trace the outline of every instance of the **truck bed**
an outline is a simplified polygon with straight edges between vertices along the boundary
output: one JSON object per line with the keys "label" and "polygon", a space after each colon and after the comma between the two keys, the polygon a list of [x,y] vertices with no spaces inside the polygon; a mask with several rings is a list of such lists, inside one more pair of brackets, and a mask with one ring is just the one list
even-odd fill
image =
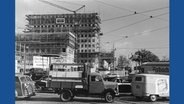
{"label": "truck bed", "polygon": [[83,88],[83,84],[81,78],[53,78],[50,83],[50,87],[53,88],[67,88],[71,89],[76,88]]}

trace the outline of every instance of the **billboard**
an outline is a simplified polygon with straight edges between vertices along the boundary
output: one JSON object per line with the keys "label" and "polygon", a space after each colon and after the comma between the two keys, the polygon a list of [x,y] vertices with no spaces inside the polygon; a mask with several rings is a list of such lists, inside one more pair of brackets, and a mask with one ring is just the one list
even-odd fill
{"label": "billboard", "polygon": [[37,56],[33,56],[33,68],[43,68],[44,69],[49,68],[49,58],[47,57]]}

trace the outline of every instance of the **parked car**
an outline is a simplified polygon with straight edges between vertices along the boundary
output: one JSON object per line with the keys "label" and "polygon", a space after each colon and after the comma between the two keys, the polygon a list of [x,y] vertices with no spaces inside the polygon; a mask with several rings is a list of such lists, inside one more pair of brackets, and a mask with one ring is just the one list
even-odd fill
{"label": "parked car", "polygon": [[106,81],[116,82],[118,85],[119,89],[119,93],[131,93],[131,83],[129,83],[124,79],[126,78],[114,77],[107,77],[103,79]]}
{"label": "parked car", "polygon": [[29,98],[32,96],[33,96],[37,95],[35,93],[35,87],[34,83],[29,76],[20,74],[16,74],[15,77],[15,87],[16,85],[15,92],[15,96],[16,98],[20,97]]}
{"label": "parked car", "polygon": [[121,76],[115,73],[109,73],[105,76],[108,77],[119,77]]}
{"label": "parked car", "polygon": [[30,70],[30,74],[31,78],[35,81],[36,80],[38,80],[42,77],[46,75],[46,71],[43,70],[45,69],[39,68],[31,68]]}
{"label": "parked car", "polygon": [[48,75],[42,77],[38,80],[35,80],[35,85],[38,90],[47,90],[48,88],[47,87],[47,83],[50,79],[51,81],[51,76],[46,76]]}

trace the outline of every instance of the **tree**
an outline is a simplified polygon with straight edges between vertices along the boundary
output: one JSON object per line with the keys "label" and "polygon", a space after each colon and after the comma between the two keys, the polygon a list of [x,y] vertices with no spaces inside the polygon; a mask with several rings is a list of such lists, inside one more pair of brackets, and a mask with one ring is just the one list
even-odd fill
{"label": "tree", "polygon": [[128,58],[127,60],[127,57],[122,55],[120,57],[119,55],[118,62],[118,67],[126,67],[130,65],[130,62]]}
{"label": "tree", "polygon": [[145,49],[142,49],[137,51],[134,53],[135,54],[131,56],[133,57],[129,58],[133,61],[135,61],[139,63],[140,66],[143,62],[156,62],[160,61],[158,57],[159,56],[157,56],[150,51],[149,51]]}
{"label": "tree", "polygon": [[169,61],[169,58],[167,56],[163,56],[161,60],[159,61]]}

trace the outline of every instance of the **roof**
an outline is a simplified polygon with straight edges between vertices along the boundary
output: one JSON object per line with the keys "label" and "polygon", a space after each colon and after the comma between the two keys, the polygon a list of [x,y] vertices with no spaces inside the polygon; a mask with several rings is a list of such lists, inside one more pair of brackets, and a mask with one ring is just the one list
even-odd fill
{"label": "roof", "polygon": [[16,73],[15,76],[28,76],[21,73]]}
{"label": "roof", "polygon": [[94,73],[90,73],[90,75],[102,75],[100,73],[92,72]]}
{"label": "roof", "polygon": [[148,76],[159,77],[169,77],[169,75],[165,75],[157,74],[135,74],[135,76],[146,76],[150,77]]}
{"label": "roof", "polygon": [[143,66],[151,66],[149,65],[154,66],[158,66],[156,65],[163,66],[169,66],[169,62],[146,62],[141,65]]}

